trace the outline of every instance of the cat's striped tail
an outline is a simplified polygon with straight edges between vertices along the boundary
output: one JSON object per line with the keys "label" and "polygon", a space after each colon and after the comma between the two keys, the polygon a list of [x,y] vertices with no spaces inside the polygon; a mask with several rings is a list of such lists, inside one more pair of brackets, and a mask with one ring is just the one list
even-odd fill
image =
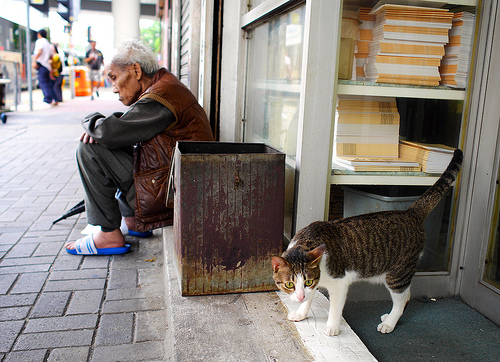
{"label": "cat's striped tail", "polygon": [[456,149],[452,159],[447,168],[435,184],[428,189],[422,196],[418,198],[415,202],[408,210],[412,210],[424,218],[435,208],[448,191],[455,180],[462,164],[463,154],[460,149]]}

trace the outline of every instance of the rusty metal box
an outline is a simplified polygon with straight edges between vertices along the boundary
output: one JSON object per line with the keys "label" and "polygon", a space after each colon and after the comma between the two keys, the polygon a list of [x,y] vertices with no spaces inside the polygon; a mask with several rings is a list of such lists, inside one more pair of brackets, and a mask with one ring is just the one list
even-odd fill
{"label": "rusty metal box", "polygon": [[282,253],[284,213],[284,180],[285,154],[265,144],[179,141],[176,146],[173,163],[174,215],[174,242],[176,266],[178,271],[182,295],[201,295],[274,290],[275,286],[272,277],[271,257]]}

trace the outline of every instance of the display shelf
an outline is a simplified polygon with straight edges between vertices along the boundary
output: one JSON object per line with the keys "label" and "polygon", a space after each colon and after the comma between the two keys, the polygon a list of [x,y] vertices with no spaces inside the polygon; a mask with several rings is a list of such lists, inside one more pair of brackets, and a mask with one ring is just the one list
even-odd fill
{"label": "display shelf", "polygon": [[471,6],[475,7],[477,4],[477,0],[438,0],[440,1],[432,0],[413,0],[410,5],[408,1],[404,2],[396,0],[387,1],[369,0],[344,0],[344,6],[356,6],[375,7],[379,4],[385,3],[402,4],[408,5],[428,7],[461,6]]}
{"label": "display shelf", "polygon": [[337,185],[393,185],[422,186],[428,186],[432,185],[436,182],[440,175],[429,174],[424,172],[357,172],[335,168],[333,168],[331,174],[330,183]]}
{"label": "display shelf", "polygon": [[[367,96],[380,97],[386,97],[441,100],[459,102],[465,99],[466,93],[464,89],[456,89],[444,86],[437,86],[433,87],[403,84],[394,84],[338,79],[336,89],[336,95],[343,95],[359,97]],[[363,172],[347,170],[335,164],[333,164],[331,171],[330,183],[337,185],[387,185],[428,186],[433,185],[440,175],[421,172]],[[432,0],[418,0],[411,5],[434,7],[440,7],[453,5],[464,6],[476,6],[476,0],[462,0],[442,1],[438,4]],[[354,0],[343,0],[344,6],[362,6],[373,7],[381,5],[385,1],[375,1],[359,3]],[[390,3],[397,3],[408,4],[404,0]]]}
{"label": "display shelf", "polygon": [[434,87],[415,86],[399,84],[392,84],[358,81],[338,80],[337,95],[375,96],[411,98],[457,100],[463,100],[465,96],[465,91],[452,89],[444,86]]}
{"label": "display shelf", "polygon": [[300,93],[300,83],[296,82],[290,83],[292,82],[274,81],[260,81],[255,84],[255,89],[260,89],[272,91],[284,92],[293,93],[299,95]]}

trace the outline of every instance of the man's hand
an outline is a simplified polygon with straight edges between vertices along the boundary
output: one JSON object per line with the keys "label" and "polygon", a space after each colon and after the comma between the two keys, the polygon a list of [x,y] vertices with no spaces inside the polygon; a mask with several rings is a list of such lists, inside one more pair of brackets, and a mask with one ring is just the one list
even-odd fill
{"label": "man's hand", "polygon": [[81,135],[80,140],[81,142],[86,143],[97,143],[92,137],[85,132]]}

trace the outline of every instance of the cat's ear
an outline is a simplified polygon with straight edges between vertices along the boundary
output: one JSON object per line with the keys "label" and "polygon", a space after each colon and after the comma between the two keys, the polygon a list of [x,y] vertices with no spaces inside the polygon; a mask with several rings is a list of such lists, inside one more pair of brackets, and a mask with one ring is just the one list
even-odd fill
{"label": "cat's ear", "polygon": [[272,264],[274,272],[278,272],[278,270],[286,264],[286,262],[284,258],[277,256],[276,257],[272,257]]}
{"label": "cat's ear", "polygon": [[325,244],[321,244],[321,245],[312,250],[307,253],[308,259],[313,260],[310,264],[310,265],[315,267],[318,266],[322,256],[326,248],[326,246]]}

